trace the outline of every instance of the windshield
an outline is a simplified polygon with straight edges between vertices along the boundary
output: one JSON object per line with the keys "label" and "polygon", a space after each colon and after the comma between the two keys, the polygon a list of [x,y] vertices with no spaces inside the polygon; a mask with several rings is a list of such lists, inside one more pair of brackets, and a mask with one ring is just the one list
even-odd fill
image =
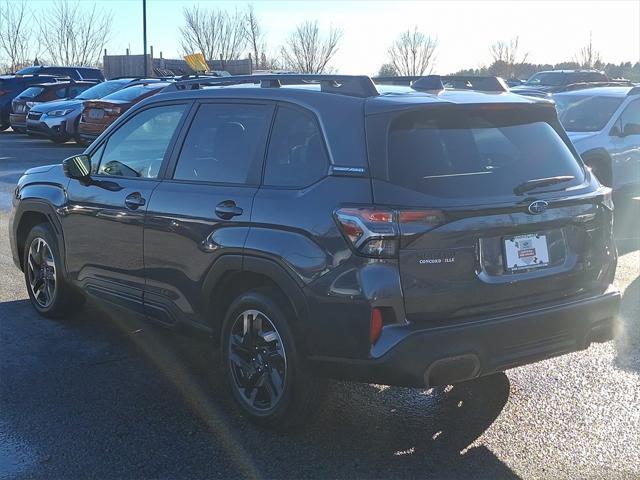
{"label": "windshield", "polygon": [[37,96],[43,92],[45,88],[41,87],[30,87],[25,90],[19,95],[19,98],[33,98]]}
{"label": "windshield", "polygon": [[388,132],[387,165],[376,166],[376,177],[381,174],[394,184],[432,196],[443,197],[478,197],[512,195],[516,186],[529,180],[558,176],[573,176],[575,180],[546,189],[557,189],[582,183],[584,176],[582,169],[567,146],[552,125],[538,118],[522,116],[516,119],[517,113],[468,113],[436,111],[420,111],[403,114],[391,122]]}
{"label": "windshield", "polygon": [[105,98],[105,100],[131,101],[136,99],[139,97],[151,92],[155,90],[159,90],[163,88],[169,84],[166,83],[156,83],[148,85],[138,85],[130,87],[125,88],[114,93]]}
{"label": "windshield", "polygon": [[86,90],[75,98],[84,100],[88,100],[99,99],[119,90],[126,84],[126,82],[114,81],[107,81],[94,86]]}
{"label": "windshield", "polygon": [[554,72],[543,72],[532,75],[525,84],[531,86],[556,86],[563,85],[564,81],[565,75],[564,73]]}
{"label": "windshield", "polygon": [[584,96],[570,95],[556,95],[554,98],[559,118],[566,131],[571,132],[594,132],[602,130],[606,125],[611,117],[622,103],[623,98],[585,95]]}

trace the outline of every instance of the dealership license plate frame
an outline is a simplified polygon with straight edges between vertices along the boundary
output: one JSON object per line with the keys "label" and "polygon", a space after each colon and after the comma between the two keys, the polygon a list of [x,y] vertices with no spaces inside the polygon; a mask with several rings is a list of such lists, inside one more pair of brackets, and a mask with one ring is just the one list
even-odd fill
{"label": "dealership license plate frame", "polygon": [[510,272],[516,272],[526,270],[543,268],[549,266],[549,251],[547,239],[547,235],[540,233],[533,233],[503,238],[504,264],[505,271]]}

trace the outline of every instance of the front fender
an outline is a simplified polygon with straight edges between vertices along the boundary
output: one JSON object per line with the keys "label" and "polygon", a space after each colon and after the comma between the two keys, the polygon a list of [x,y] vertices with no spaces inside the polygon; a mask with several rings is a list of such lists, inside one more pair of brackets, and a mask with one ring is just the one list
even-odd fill
{"label": "front fender", "polygon": [[58,212],[65,206],[67,199],[64,187],[60,184],[40,182],[24,184],[21,178],[14,200],[10,223],[9,239],[14,262],[18,268],[23,269],[20,243],[29,231],[24,231],[27,225],[47,221],[52,227],[57,241],[65,273],[66,271],[66,261],[64,235]]}

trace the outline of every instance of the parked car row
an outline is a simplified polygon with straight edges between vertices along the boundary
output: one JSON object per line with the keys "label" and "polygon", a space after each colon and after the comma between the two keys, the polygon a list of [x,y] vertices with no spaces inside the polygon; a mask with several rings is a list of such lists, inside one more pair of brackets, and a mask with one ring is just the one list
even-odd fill
{"label": "parked car row", "polygon": [[[57,143],[63,143],[72,139],[81,144],[85,144],[95,138],[116,118],[132,105],[149,95],[160,91],[168,82],[150,78],[121,78],[107,81],[83,92],[74,98],[66,101],[51,102],[37,106],[28,113],[26,130],[28,134],[47,138]],[[102,107],[97,107],[96,101],[101,101]],[[125,106],[122,102],[123,98],[128,99]],[[105,117],[111,120],[108,122],[102,121]],[[119,104],[115,106],[112,101]],[[156,89],[151,85],[157,85]]]}
{"label": "parked car row", "polygon": [[[47,138],[56,143],[64,143],[72,139],[83,145],[87,144],[98,136],[119,116],[137,102],[162,90],[174,79],[144,78],[121,78],[105,81],[101,71],[96,69],[69,67],[30,67],[10,76],[1,77],[0,96],[3,100],[3,114],[0,127],[3,130],[11,126],[14,132]],[[63,78],[52,75],[68,75]]]}

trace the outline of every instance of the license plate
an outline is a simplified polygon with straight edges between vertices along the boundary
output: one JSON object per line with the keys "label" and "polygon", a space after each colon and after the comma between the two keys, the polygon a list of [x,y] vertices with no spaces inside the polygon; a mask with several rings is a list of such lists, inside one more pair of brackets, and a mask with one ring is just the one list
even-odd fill
{"label": "license plate", "polygon": [[98,109],[90,109],[88,113],[88,117],[92,119],[100,119],[104,117],[104,110]]}
{"label": "license plate", "polygon": [[549,258],[547,240],[546,235],[538,234],[529,234],[504,239],[505,255],[505,268],[509,271],[543,267],[549,265]]}

